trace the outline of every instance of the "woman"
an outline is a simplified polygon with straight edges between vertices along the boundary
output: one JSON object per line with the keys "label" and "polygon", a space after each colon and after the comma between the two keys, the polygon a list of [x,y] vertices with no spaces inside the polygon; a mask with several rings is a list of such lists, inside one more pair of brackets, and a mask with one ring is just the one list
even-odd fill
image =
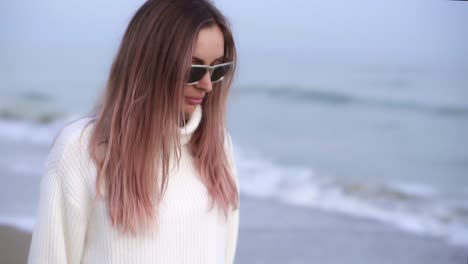
{"label": "woman", "polygon": [[239,203],[238,180],[234,162],[232,145],[225,123],[226,101],[234,73],[235,47],[232,34],[223,15],[208,0],[150,0],[143,4],[129,24],[112,67],[104,96],[93,115],[70,123],[58,134],[48,158],[46,173],[41,181],[39,207],[29,255],[28,263],[218,263],[233,263],[236,249],[239,218]]}

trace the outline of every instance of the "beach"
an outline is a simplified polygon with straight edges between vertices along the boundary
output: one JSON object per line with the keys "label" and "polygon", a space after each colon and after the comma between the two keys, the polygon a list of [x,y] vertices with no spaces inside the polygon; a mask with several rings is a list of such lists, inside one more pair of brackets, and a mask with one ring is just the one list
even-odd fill
{"label": "beach", "polygon": [[241,223],[236,260],[236,264],[253,263],[258,264],[269,263],[340,264],[344,263],[359,264],[375,263],[384,264],[388,263],[409,264],[423,263],[428,264],[437,264],[466,263],[468,256],[468,248],[450,246],[442,240],[409,234],[375,221],[356,218],[336,213],[332,213],[314,209],[305,209],[257,199],[242,199]]}
{"label": "beach", "polygon": [[27,262],[27,256],[29,251],[29,247],[31,239],[31,233],[27,231],[20,230],[14,227],[0,224],[0,263],[4,264],[8,264],[10,263],[14,264],[25,263]]}
{"label": "beach", "polygon": [[[227,98],[226,125],[232,137],[241,195],[241,216],[236,264],[283,263],[352,264],[419,263],[468,264],[468,74],[468,26],[468,8],[460,8],[464,1],[349,1],[337,3],[329,1],[238,1],[214,0],[231,20],[237,43],[236,73]],[[45,173],[45,162],[55,136],[65,124],[89,113],[107,86],[110,69],[129,19],[143,1],[122,1],[117,5],[107,0],[90,2],[82,1],[1,1],[0,35],[5,36],[0,52],[0,264],[26,262],[38,202],[40,181]]]}
{"label": "beach", "polygon": [[[447,245],[443,240],[401,232],[376,221],[355,218],[335,213],[326,212],[316,209],[308,209],[286,205],[273,201],[241,196],[241,215],[239,235],[235,264],[283,264],[318,263],[323,264],[354,263],[358,264],[376,263],[383,264],[387,263],[412,264],[418,263],[431,264],[455,264],[466,263],[468,256],[468,248]],[[30,240],[30,233],[10,226],[0,225],[0,255],[2,264],[17,264],[26,263]]]}

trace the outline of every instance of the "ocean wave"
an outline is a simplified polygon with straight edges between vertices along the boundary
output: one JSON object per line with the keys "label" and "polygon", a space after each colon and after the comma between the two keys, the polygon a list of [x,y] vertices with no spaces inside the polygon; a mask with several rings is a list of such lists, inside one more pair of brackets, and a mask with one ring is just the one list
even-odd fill
{"label": "ocean wave", "polygon": [[457,205],[444,202],[435,188],[422,184],[389,183],[385,186],[376,186],[360,183],[343,183],[331,177],[319,176],[312,169],[306,168],[280,166],[252,153],[248,154],[237,146],[235,156],[239,172],[241,193],[260,198],[268,198],[292,205],[327,210],[378,221],[395,226],[407,232],[443,238],[451,244],[460,245],[468,245],[468,209]]}
{"label": "ocean wave", "polygon": [[255,86],[253,87],[245,87],[239,91],[244,94],[262,94],[274,97],[287,98],[293,100],[312,102],[314,101],[324,103],[338,105],[355,105],[369,107],[376,107],[410,111],[422,112],[439,115],[458,116],[468,116],[468,104],[441,104],[407,100],[375,97],[356,95],[349,93],[338,91],[314,89],[309,89],[298,87],[289,87],[285,86],[275,87],[269,87]]}
{"label": "ocean wave", "polygon": [[60,119],[63,119],[67,114],[59,110],[56,106],[56,104],[48,94],[37,91],[28,91],[12,96],[7,96],[0,101],[0,120],[25,120],[37,123],[50,123]]}
{"label": "ocean wave", "polygon": [[22,120],[36,123],[45,124],[51,123],[58,120],[63,119],[66,113],[55,112],[38,108],[34,108],[30,109],[20,108],[16,106],[8,107],[8,108],[4,106],[0,108],[0,120],[14,120],[18,121]]}
{"label": "ocean wave", "polygon": [[74,115],[47,123],[42,123],[32,122],[28,120],[0,119],[0,138],[5,139],[11,141],[34,144],[48,144],[52,142],[54,138],[62,127],[68,122],[77,118],[78,118],[78,115]]}
{"label": "ocean wave", "polygon": [[[235,157],[240,179],[240,189],[243,194],[260,198],[269,198],[292,205],[327,210],[364,218],[377,220],[397,227],[408,232],[442,238],[451,243],[458,245],[468,245],[468,206],[463,201],[449,202],[444,201],[437,189],[432,186],[420,183],[394,182],[389,182],[385,185],[378,186],[365,183],[347,182],[342,182],[333,177],[317,174],[312,168],[302,167],[281,166],[264,157],[251,152],[247,152],[234,141],[235,148]],[[26,141],[37,144],[48,144],[67,120],[60,120],[51,124],[34,124],[24,121],[5,121],[0,121],[0,137],[6,137],[12,140]],[[0,223],[12,225],[28,230],[33,225],[34,219],[22,217],[0,217]],[[13,169],[21,170],[21,166]]]}

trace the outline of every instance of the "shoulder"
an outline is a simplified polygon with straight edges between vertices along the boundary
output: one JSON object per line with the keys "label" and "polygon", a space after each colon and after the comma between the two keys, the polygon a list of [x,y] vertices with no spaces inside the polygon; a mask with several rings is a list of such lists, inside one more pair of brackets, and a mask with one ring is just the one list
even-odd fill
{"label": "shoulder", "polygon": [[88,199],[93,190],[93,181],[95,177],[95,166],[94,162],[91,158],[89,151],[89,146],[90,138],[94,125],[93,119],[89,117],[85,117],[67,123],[58,133],[53,143],[50,151],[47,157],[46,164],[46,173],[45,177],[53,177],[61,184],[63,191],[78,203],[83,202],[83,199]]}
{"label": "shoulder", "polygon": [[90,118],[82,118],[71,122],[65,125],[58,133],[52,145],[51,151],[49,155],[49,160],[51,161],[67,157],[67,156],[72,157],[79,154],[82,152],[87,150],[87,145],[89,145],[89,141],[93,124],[93,120]]}

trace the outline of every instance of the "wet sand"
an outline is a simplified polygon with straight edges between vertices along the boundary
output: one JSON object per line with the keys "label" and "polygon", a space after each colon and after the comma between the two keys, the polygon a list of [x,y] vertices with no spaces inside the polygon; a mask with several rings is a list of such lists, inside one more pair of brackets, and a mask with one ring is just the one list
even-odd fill
{"label": "wet sand", "polygon": [[27,262],[27,255],[29,251],[29,247],[31,239],[31,236],[29,232],[20,230],[10,226],[0,225],[0,263],[5,264],[18,264]]}

